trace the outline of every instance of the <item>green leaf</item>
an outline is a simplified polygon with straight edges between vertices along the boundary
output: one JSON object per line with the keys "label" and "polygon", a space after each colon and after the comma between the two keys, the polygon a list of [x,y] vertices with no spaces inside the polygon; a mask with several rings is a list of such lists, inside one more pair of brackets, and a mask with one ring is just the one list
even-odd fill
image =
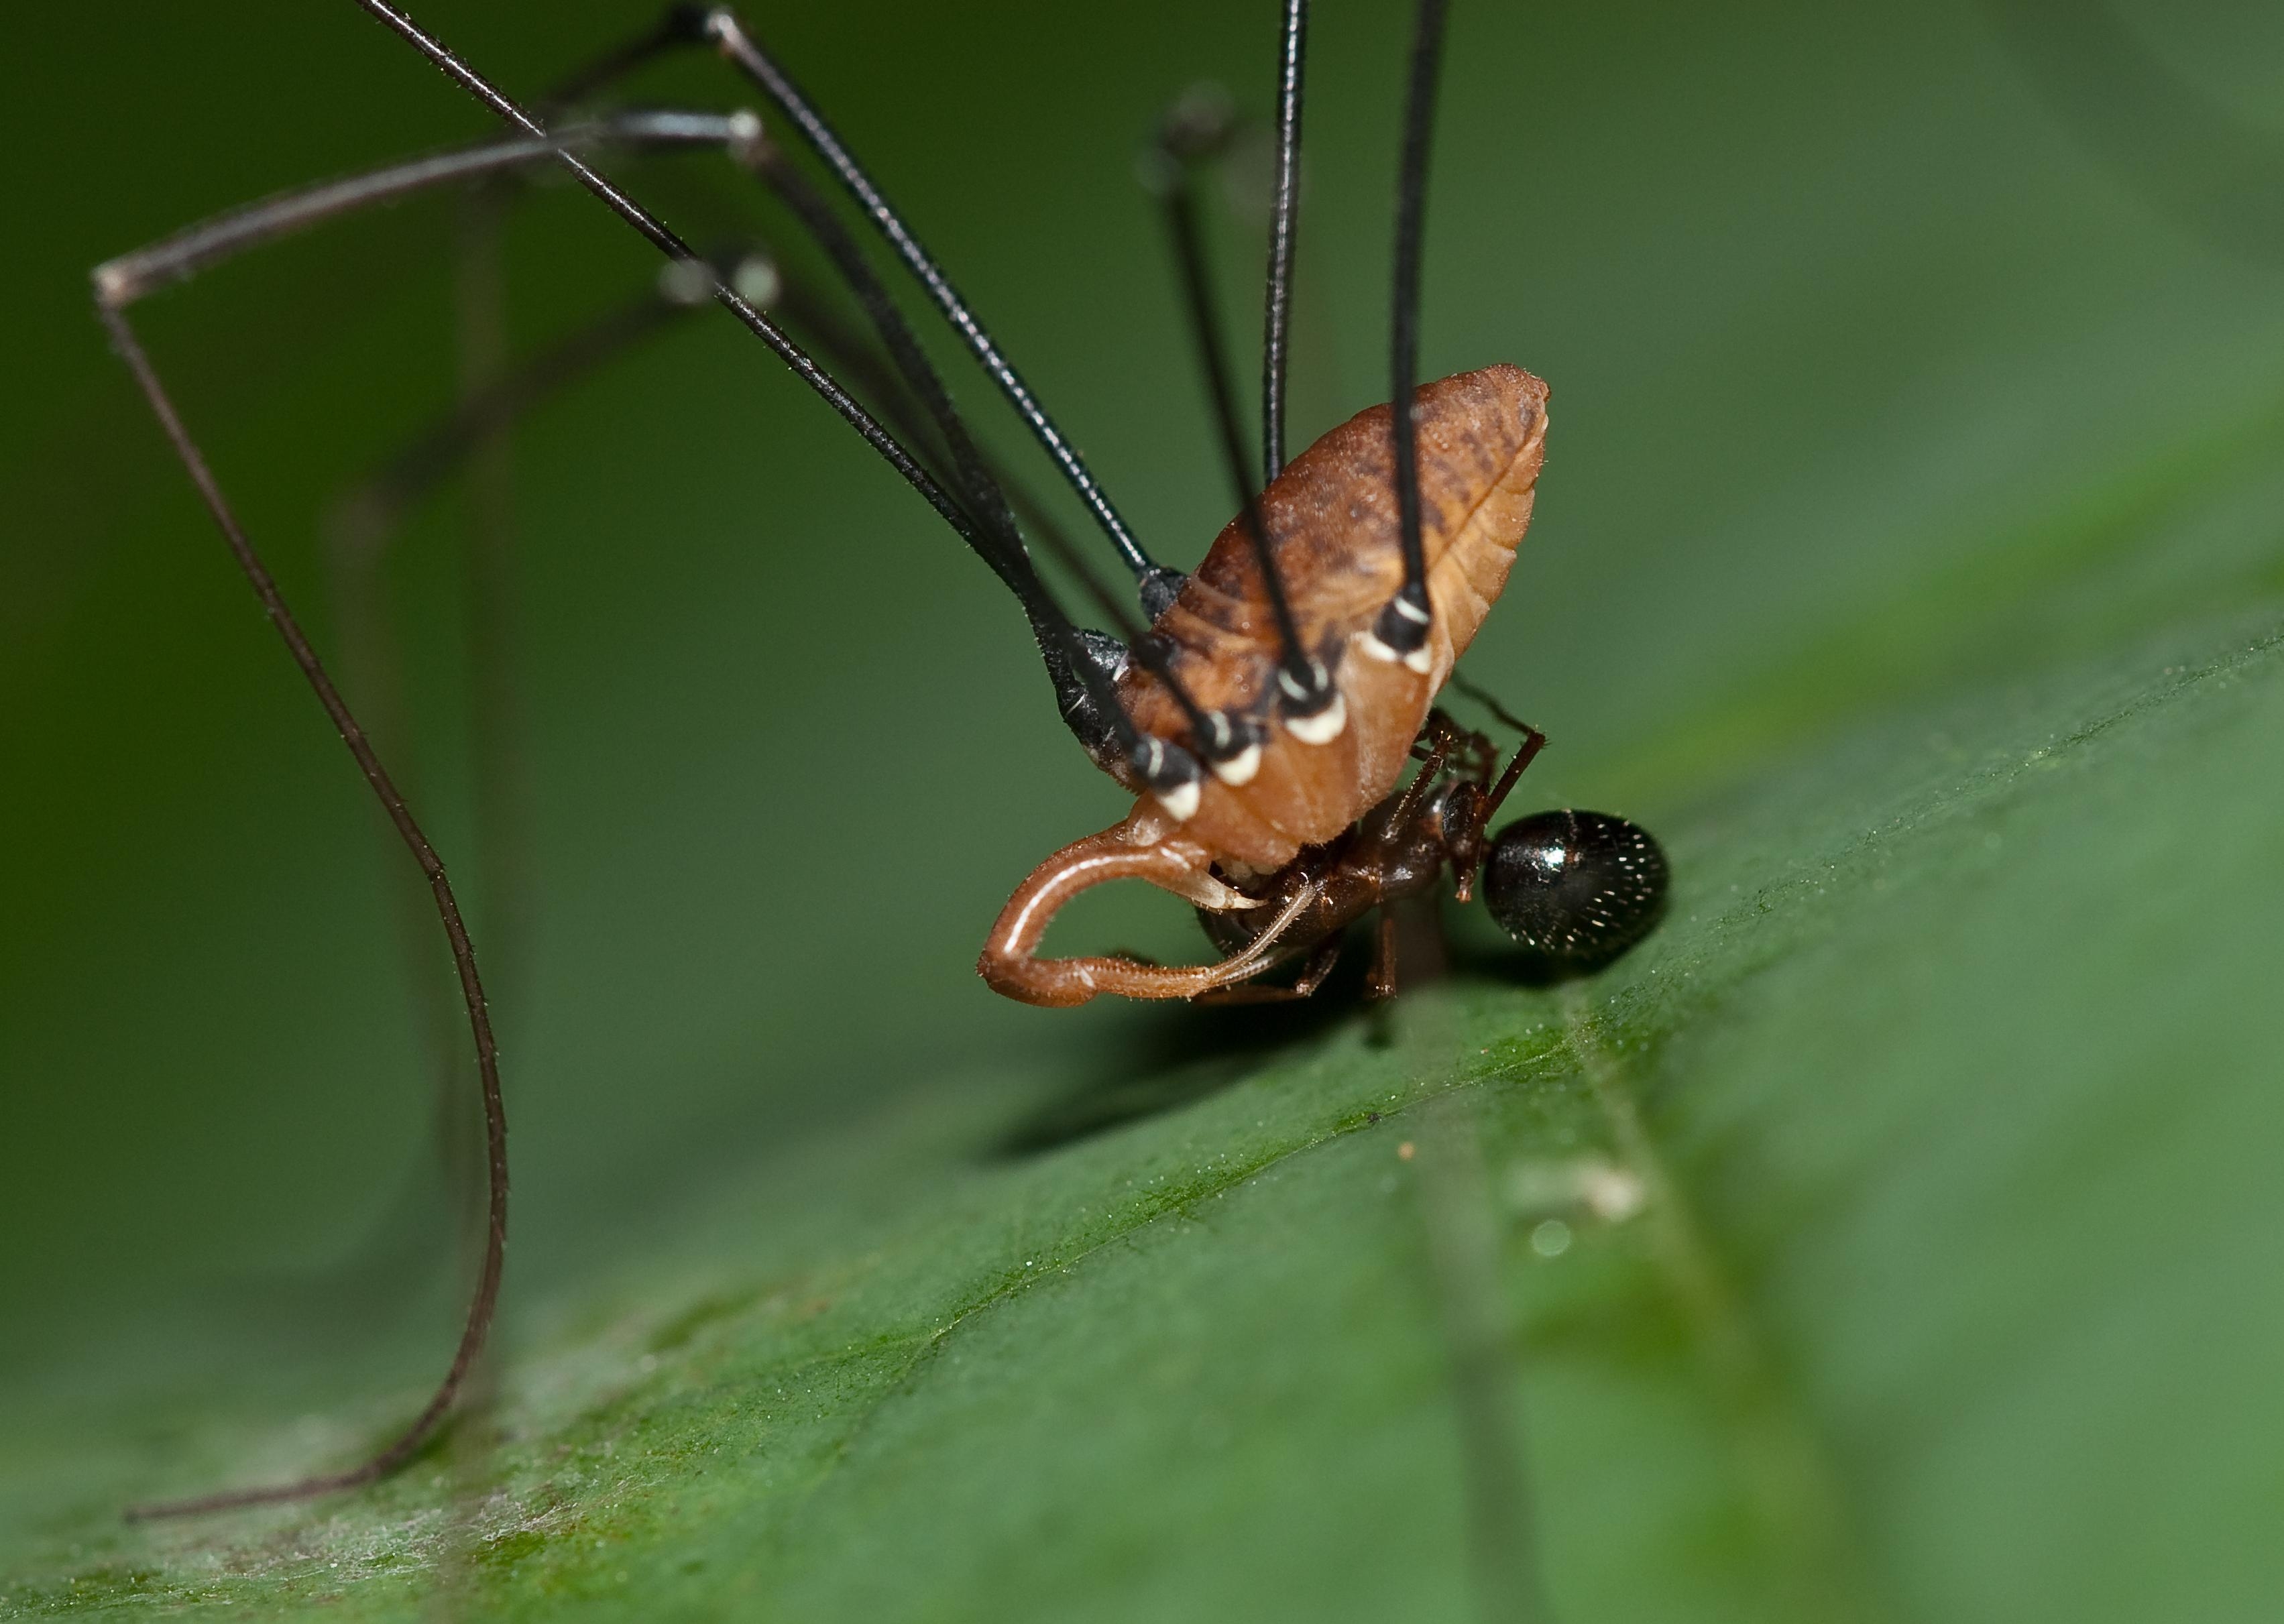
{"label": "green leaf", "polygon": [[[1518,986],[1479,921],[1454,920],[1459,971],[1383,1011],[1021,1012],[995,1007],[966,967],[996,901],[1038,854],[1116,813],[1054,738],[1014,623],[985,580],[728,337],[695,332],[533,426],[521,461],[541,930],[504,993],[521,1205],[496,1387],[435,1448],[382,1486],[309,1505],[127,1528],[121,1505],[348,1462],[416,1406],[450,1324],[451,1288],[356,1242],[423,1186],[421,1054],[405,1023],[356,790],[123,401],[83,385],[129,474],[85,529],[106,550],[40,599],[6,689],[45,697],[8,735],[54,804],[11,813],[12,849],[47,851],[6,965],[10,1074],[32,1080],[7,1161],[11,1379],[0,1416],[0,1601],[26,1613],[790,1619],[2234,1620],[2265,1616],[2280,1585],[2284,1001],[2284,285],[2174,230],[2076,144],[1976,19],[1630,19],[1462,7],[1438,176],[1433,359],[1449,368],[1513,354],[1556,382],[1539,526],[1471,668],[1553,736],[1524,793],[1638,815],[1666,842],[1677,886],[1661,932],[1590,983]],[[1170,312],[1138,204],[1091,191],[1185,72],[1258,82],[1266,20],[914,20],[876,80],[821,66],[899,196],[962,195],[970,162],[1039,165],[995,219],[932,208],[930,232],[1154,535],[1207,535],[1217,498],[1172,329],[1098,311]],[[196,397],[292,587],[317,595],[306,522],[326,485],[434,398],[385,364],[437,326],[441,272],[253,387],[212,381]],[[1326,14],[1313,241],[1379,243],[1392,22]],[[958,97],[911,63],[982,51],[1068,144],[1042,159],[1015,122],[943,137]],[[1319,272],[1357,400],[1375,376],[1377,269],[1338,258]],[[417,693],[448,852],[466,843],[454,679]],[[2241,89],[2260,25],[2210,19],[2165,38],[2184,72]],[[635,275],[567,204],[533,230],[581,245],[577,286],[601,298]],[[194,378],[254,316],[153,323]],[[1072,925],[1185,953],[1186,924],[1147,906]],[[439,523],[399,583],[426,602],[454,589]],[[786,46],[831,65],[831,30],[809,23]]]}

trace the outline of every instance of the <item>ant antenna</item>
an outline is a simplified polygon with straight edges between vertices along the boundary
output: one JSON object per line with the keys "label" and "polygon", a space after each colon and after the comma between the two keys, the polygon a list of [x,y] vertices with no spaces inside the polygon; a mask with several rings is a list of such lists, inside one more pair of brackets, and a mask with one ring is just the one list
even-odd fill
{"label": "ant antenna", "polygon": [[1048,452],[1134,575],[1146,613],[1154,621],[1179,592],[1181,574],[1155,564],[1137,542],[1075,449],[1070,446],[932,257],[825,121],[778,63],[755,42],[735,14],[726,7],[707,12],[704,27],[725,59],[746,74],[798,129],[806,143],[859,206]]}
{"label": "ant antenna", "polygon": [[1486,709],[1500,722],[1520,735],[1528,737],[1537,733],[1537,730],[1508,711],[1497,697],[1458,671],[1454,671],[1449,680],[1451,686]]}
{"label": "ant antenna", "polygon": [[1294,261],[1298,219],[1304,56],[1308,0],[1287,0],[1279,66],[1272,208],[1267,265],[1263,348],[1263,488],[1274,481],[1286,465],[1285,396],[1288,368]]}
{"label": "ant antenna", "polygon": [[1382,612],[1374,633],[1382,644],[1410,660],[1423,660],[1432,614],[1427,587],[1419,481],[1415,402],[1427,170],[1447,0],[1420,0],[1416,13],[1397,195],[1391,333],[1391,429],[1394,438],[1394,470],[1404,574],[1403,586]]}
{"label": "ant antenna", "polygon": [[1287,716],[1302,721],[1324,716],[1339,698],[1327,671],[1303,646],[1274,555],[1274,543],[1249,472],[1223,335],[1210,285],[1191,174],[1192,163],[1222,147],[1231,131],[1228,110],[1217,96],[1193,92],[1171,109],[1143,164],[1143,182],[1160,194],[1224,458],[1239,501],[1281,644],[1279,683]]}

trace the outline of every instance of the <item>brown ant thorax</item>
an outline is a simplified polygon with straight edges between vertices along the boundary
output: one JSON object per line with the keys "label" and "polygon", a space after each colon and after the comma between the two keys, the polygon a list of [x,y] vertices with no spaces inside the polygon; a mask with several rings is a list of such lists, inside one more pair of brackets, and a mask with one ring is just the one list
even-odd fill
{"label": "brown ant thorax", "polygon": [[[1117,696],[1140,733],[1208,761],[1212,769],[1169,792],[1150,789],[1122,759],[1102,765],[1141,799],[1124,822],[1053,855],[1021,886],[996,924],[978,968],[997,991],[1025,1002],[1061,1006],[1106,992],[1137,997],[1189,997],[1247,979],[1297,950],[1304,921],[1326,925],[1337,909],[1318,885],[1365,886],[1368,862],[1310,876],[1304,852],[1356,849],[1342,839],[1376,808],[1387,810],[1438,692],[1501,592],[1529,519],[1545,443],[1546,386],[1528,371],[1505,363],[1444,379],[1416,392],[1422,539],[1432,618],[1423,646],[1400,656],[1374,630],[1404,580],[1389,407],[1377,405],[1330,431],[1290,464],[1261,496],[1260,507],[1301,644],[1331,675],[1333,703],[1301,715],[1280,703],[1279,636],[1254,543],[1242,517],[1227,527],[1148,633],[1193,704],[1249,730],[1244,748],[1216,758],[1163,679],[1136,660],[1119,677]],[[1223,964],[1175,969],[1112,957],[1036,958],[1052,917],[1079,891],[1120,878],[1143,878],[1210,912],[1251,915],[1231,938],[1240,946]],[[1385,830],[1386,839],[1429,840],[1424,828]],[[1410,869],[1398,864],[1368,883],[1383,885]]]}

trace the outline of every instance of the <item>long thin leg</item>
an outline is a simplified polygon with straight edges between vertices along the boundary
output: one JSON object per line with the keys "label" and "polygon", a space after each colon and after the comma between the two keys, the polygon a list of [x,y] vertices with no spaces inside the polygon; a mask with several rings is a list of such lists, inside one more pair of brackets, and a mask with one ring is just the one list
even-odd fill
{"label": "long thin leg", "polygon": [[[694,4],[674,4],[651,30],[622,46],[608,51],[558,84],[540,104],[544,109],[576,105],[676,48],[707,43],[716,23],[708,8]],[[985,458],[987,475],[1003,488],[1032,529],[1038,531],[1116,623],[1126,620],[1123,607],[1113,602],[1065,536],[1050,520],[1033,517],[1043,512],[1040,504],[1020,490],[1000,465]],[[906,433],[926,440],[910,418],[897,424]],[[1028,402],[1028,391],[1008,366],[1005,371]],[[835,354],[835,364],[850,371],[855,363]],[[944,279],[942,292],[957,303],[958,296]],[[1044,430],[1060,443],[1060,435],[1047,420]],[[977,322],[974,331],[987,347],[991,343]],[[911,409],[914,404],[908,394],[898,403]],[[847,168],[856,169],[851,158]],[[1138,634],[1129,629],[1129,640]]]}
{"label": "long thin leg", "polygon": [[[681,267],[669,266],[658,290],[636,299],[516,367],[492,387],[465,398],[454,413],[414,438],[338,505],[330,522],[335,552],[346,567],[367,567],[408,510],[459,469],[484,438],[613,358],[710,301],[710,284],[676,274]],[[945,481],[949,462],[923,410],[883,357],[846,324],[826,301],[762,254],[751,252],[717,259],[715,274],[745,291],[754,304],[773,311],[844,379],[849,379]],[[992,480],[1005,490],[1026,532],[1041,539],[1125,636],[1138,634],[1126,610],[1043,504],[1012,471],[980,445],[976,449]]]}
{"label": "long thin leg", "polygon": [[281,1485],[231,1491],[134,1509],[129,1517],[163,1517],[305,1497],[362,1485],[382,1478],[418,1451],[449,1409],[486,1340],[496,1308],[506,1236],[508,1187],[505,1117],[494,1037],[472,944],[442,864],[319,660],[239,522],[122,311],[107,301],[98,301],[98,312],[156,418],[271,621],[430,886],[461,987],[476,1056],[485,1120],[489,1191],[487,1232],[482,1264],[453,1361],[427,1403],[397,1438],[356,1468]]}
{"label": "long thin leg", "polygon": [[[723,55],[756,84],[793,123],[910,270],[1063,472],[1135,576],[1146,615],[1154,620],[1178,591],[1182,575],[1154,563],[1131,534],[1075,449],[1070,446],[949,279],[830,125],[772,57],[756,42],[736,13],[724,6],[708,12],[705,25]],[[378,12],[376,0],[360,0]]]}
{"label": "long thin leg", "polygon": [[1425,648],[1432,621],[1421,529],[1414,392],[1417,383],[1420,285],[1428,163],[1447,0],[1419,0],[1411,62],[1397,196],[1391,334],[1391,415],[1395,478],[1404,571],[1404,583],[1381,615],[1375,634],[1385,646],[1401,655],[1414,656]]}
{"label": "long thin leg", "polygon": [[[1007,498],[963,423],[940,378],[882,284],[828,205],[785,160],[755,123],[755,130],[737,148],[738,155],[778,198],[825,252],[842,280],[864,308],[910,394],[917,401],[947,453],[971,514],[1003,547],[1021,555],[1024,544]],[[1130,652],[1157,675],[1181,707],[1209,761],[1228,760],[1241,753],[1247,743],[1229,717],[1205,713],[1177,676],[1159,644],[1136,637]]]}
{"label": "long thin leg", "polygon": [[1196,995],[1193,1002],[1216,1007],[1233,1005],[1291,1003],[1311,997],[1337,965],[1343,946],[1342,936],[1337,933],[1327,937],[1311,954],[1296,980],[1289,986],[1250,980],[1218,987]]}
{"label": "long thin leg", "polygon": [[215,217],[98,267],[93,275],[98,297],[108,306],[123,308],[162,285],[186,279],[229,257],[344,215],[419,192],[550,164],[564,154],[609,145],[630,148],[724,147],[731,137],[731,120],[723,114],[643,112],[578,125],[551,137],[536,129],[514,137],[482,143],[308,187]]}
{"label": "long thin leg", "polygon": [[1263,375],[1263,487],[1273,482],[1286,465],[1285,397],[1288,368],[1294,261],[1298,222],[1303,82],[1308,0],[1286,0],[1279,83],[1274,183],[1266,277]]}
{"label": "long thin leg", "polygon": [[[786,322],[814,352],[823,355],[841,377],[853,379],[875,409],[911,441],[927,448],[936,467],[949,468],[948,459],[921,408],[887,361],[841,321],[837,315],[798,281],[786,280],[778,308]],[[1038,539],[1073,576],[1121,636],[1131,644],[1142,632],[1129,611],[1040,499],[989,449],[978,444],[976,451],[990,478],[1003,489],[1027,534]]]}
{"label": "long thin leg", "polygon": [[[1165,120],[1151,177],[1161,198],[1224,457],[1245,521],[1279,640],[1279,685],[1282,707],[1290,718],[1324,718],[1340,698],[1329,674],[1302,644],[1276,558],[1275,546],[1249,473],[1225,343],[1210,283],[1191,172],[1193,162],[1214,152],[1226,141],[1229,123],[1218,107],[1187,98]],[[1307,739],[1314,730],[1303,729],[1299,735]]]}
{"label": "long thin leg", "polygon": [[[1161,796],[1173,798],[1193,793],[1204,772],[1194,758],[1164,741],[1140,735],[1119,701],[1110,681],[1020,549],[1011,551],[975,522],[904,447],[778,327],[735,289],[716,279],[711,297],[765,344],[864,440],[1013,590],[1037,630],[1057,691],[1080,692],[1091,710],[1082,724],[1100,730],[1100,749],[1122,755]],[[356,0],[360,6],[421,53],[433,66],[514,129],[536,139],[546,136],[537,121],[385,0]],[[556,160],[589,191],[670,260],[699,266],[703,263],[685,241],[575,152],[559,149]]]}

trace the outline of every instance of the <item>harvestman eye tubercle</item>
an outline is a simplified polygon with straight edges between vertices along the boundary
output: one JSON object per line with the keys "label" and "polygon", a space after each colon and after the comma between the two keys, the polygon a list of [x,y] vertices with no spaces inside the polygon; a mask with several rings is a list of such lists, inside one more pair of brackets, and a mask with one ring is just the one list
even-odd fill
{"label": "harvestman eye tubercle", "polygon": [[[507,1218],[506,1124],[496,1047],[473,946],[444,866],[250,542],[128,318],[139,299],[244,251],[364,207],[426,190],[562,169],[667,257],[675,303],[712,301],[763,341],[936,511],[1012,591],[1030,628],[1064,722],[1094,763],[1138,798],[1126,818],[1051,855],[1017,888],[989,934],[978,968],[996,991],[1036,1005],[1074,1005],[1098,995],[1228,1000],[1308,997],[1332,972],[1349,925],[1379,911],[1379,949],[1366,987],[1378,996],[1396,991],[1394,906],[1438,895],[1446,874],[1462,902],[1481,882],[1490,912],[1527,950],[1562,970],[1598,969],[1648,933],[1663,902],[1666,866],[1654,839],[1626,820],[1589,812],[1538,813],[1491,835],[1488,826],[1545,739],[1463,683],[1521,740],[1509,757],[1435,704],[1503,589],[1530,517],[1547,430],[1547,386],[1504,363],[1422,385],[1416,379],[1428,156],[1446,0],[1419,0],[1410,54],[1395,230],[1389,395],[1287,460],[1284,404],[1297,217],[1307,0],[1283,0],[1258,462],[1247,450],[1201,243],[1193,179],[1227,133],[1192,108],[1169,114],[1147,159],[1178,267],[1238,512],[1187,576],[1155,562],[943,271],[816,107],[731,10],[681,7],[527,110],[384,0],[356,2],[508,126],[503,137],[264,201],[107,262],[93,273],[98,315],[260,602],[426,881],[452,958],[477,1064],[487,1132],[488,1218],[483,1261],[452,1363],[425,1408],[389,1445],[348,1471],[137,1509],[156,1517],[299,1498],[371,1483],[413,1457],[449,1411],[486,1340],[502,1278]],[[1093,576],[1042,508],[974,439],[856,235],[752,111],[594,113],[593,99],[650,60],[682,49],[711,49],[767,100],[958,336],[1078,497],[1131,578],[1139,620]],[[854,332],[764,262],[709,261],[596,168],[600,157],[663,151],[715,152],[751,175],[822,254],[870,330]],[[1048,924],[1080,892],[1116,878],[1140,878],[1193,904],[1221,959],[1169,967],[1120,956],[1040,957]],[[1115,632],[1080,629],[1033,564],[1029,543],[1044,544],[1085,582]],[[1290,983],[1263,982],[1263,972],[1295,964]]]}

